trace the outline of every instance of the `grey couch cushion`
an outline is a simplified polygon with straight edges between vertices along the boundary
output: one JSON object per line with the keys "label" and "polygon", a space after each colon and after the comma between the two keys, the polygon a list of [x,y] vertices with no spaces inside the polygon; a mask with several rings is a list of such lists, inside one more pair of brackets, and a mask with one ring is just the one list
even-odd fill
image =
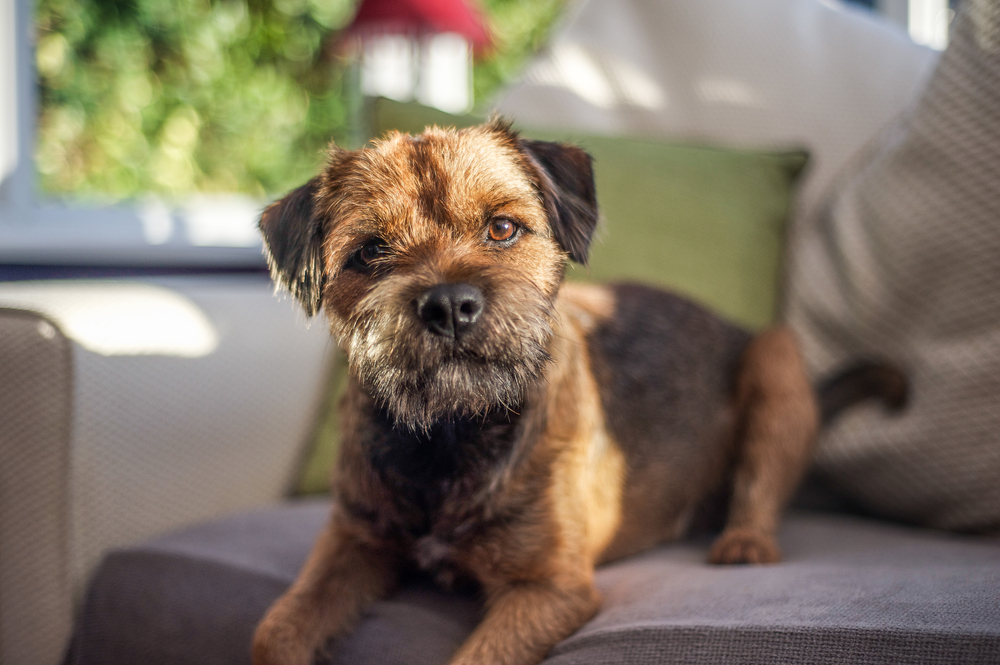
{"label": "grey couch cushion", "polygon": [[[252,632],[267,608],[294,579],[329,511],[325,500],[310,500],[200,525],[107,556],[91,582],[67,662],[72,664],[217,665],[249,663]],[[378,603],[351,637],[335,645],[333,662],[341,664],[383,663],[415,664],[443,663],[480,619],[480,606],[474,599],[447,593],[425,581],[414,580],[391,599]]]}
{"label": "grey couch cushion", "polygon": [[[706,542],[677,543],[604,567],[597,576],[606,601],[600,615],[553,650],[546,663],[565,665],[581,663],[997,663],[1000,656],[1000,539],[956,536],[844,516],[800,512],[787,519],[780,538],[787,560],[775,566],[719,568],[704,563]],[[249,645],[255,622],[294,577],[326,515],[325,503],[310,502],[285,506],[196,527],[108,556],[92,582],[69,659],[73,663],[248,663]],[[396,596],[376,604],[354,634],[331,646],[333,663],[443,663],[479,619],[481,608],[473,598],[442,592],[423,580],[412,580]]]}

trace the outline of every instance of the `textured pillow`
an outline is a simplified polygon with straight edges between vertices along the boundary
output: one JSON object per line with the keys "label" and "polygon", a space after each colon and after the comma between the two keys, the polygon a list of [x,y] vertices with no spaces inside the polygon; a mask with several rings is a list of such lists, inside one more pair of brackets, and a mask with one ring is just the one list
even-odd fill
{"label": "textured pillow", "polygon": [[[803,151],[767,152],[723,149],[545,131],[524,130],[525,135],[534,139],[567,141],[583,146],[594,158],[595,177],[603,224],[592,247],[588,267],[573,266],[567,275],[570,279],[604,281],[629,279],[662,285],[695,299],[744,326],[758,328],[773,322],[786,225],[794,184],[807,159]],[[417,133],[429,125],[462,127],[482,122],[481,118],[451,115],[414,104],[402,104],[383,99],[374,101],[371,134],[376,137],[391,129]],[[333,410],[329,410],[305,473],[309,480],[300,486],[303,491],[324,490],[335,444],[327,442],[335,431]],[[337,400],[337,389],[332,390],[331,400]]]}
{"label": "textured pillow", "polygon": [[904,118],[876,144],[831,197],[828,206],[797,235],[790,257],[787,317],[803,339],[808,362],[819,373],[859,354],[891,357],[909,372],[912,384],[911,408],[900,418],[884,418],[874,409],[855,411],[847,415],[821,439],[817,468],[826,478],[871,509],[888,516],[942,528],[991,531],[1000,530],[1000,0],[965,0],[955,21],[953,37],[922,97]]}

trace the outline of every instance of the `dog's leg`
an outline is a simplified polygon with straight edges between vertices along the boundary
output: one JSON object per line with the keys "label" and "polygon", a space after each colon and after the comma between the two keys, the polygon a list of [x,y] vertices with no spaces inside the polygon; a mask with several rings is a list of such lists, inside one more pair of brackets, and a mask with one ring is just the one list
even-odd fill
{"label": "dog's leg", "polygon": [[795,339],[789,329],[780,327],[766,331],[754,339],[745,351],[737,379],[736,397],[742,428],[737,446],[732,499],[726,526],[710,551],[709,561],[720,564],[777,562],[781,557],[775,539],[780,513],[805,472],[818,426],[818,409]]}
{"label": "dog's leg", "polygon": [[591,582],[562,582],[551,580],[508,583],[488,595],[487,612],[485,618],[454,656],[450,665],[533,665],[540,662],[552,646],[572,633],[595,614],[600,604],[600,596]]}
{"label": "dog's leg", "polygon": [[253,665],[310,665],[318,649],[330,638],[342,634],[353,625],[363,610],[373,601],[386,595],[396,583],[398,572],[398,561],[382,543],[375,542],[364,527],[353,523],[335,508],[330,522],[315,544],[301,572],[289,590],[275,602],[257,628],[253,645]]}

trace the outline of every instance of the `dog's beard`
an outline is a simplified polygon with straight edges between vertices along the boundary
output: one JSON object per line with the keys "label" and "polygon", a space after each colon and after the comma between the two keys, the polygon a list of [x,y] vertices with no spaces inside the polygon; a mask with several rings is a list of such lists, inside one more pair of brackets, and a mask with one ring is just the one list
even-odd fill
{"label": "dog's beard", "polygon": [[479,283],[487,302],[482,316],[473,329],[456,341],[431,333],[417,317],[413,302],[431,283],[389,276],[359,302],[351,321],[334,322],[334,332],[346,350],[352,371],[380,406],[386,409],[398,425],[425,430],[436,421],[476,416],[498,407],[517,412],[530,385],[541,376],[549,357],[546,349],[552,333],[553,299],[524,280],[483,280]]}

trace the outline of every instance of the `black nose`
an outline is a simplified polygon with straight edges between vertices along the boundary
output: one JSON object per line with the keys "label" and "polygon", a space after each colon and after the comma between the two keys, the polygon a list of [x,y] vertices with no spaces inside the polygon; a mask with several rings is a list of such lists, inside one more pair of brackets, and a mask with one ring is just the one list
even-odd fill
{"label": "black nose", "polygon": [[447,337],[457,339],[472,328],[480,317],[485,305],[485,299],[481,291],[475,286],[465,283],[439,284],[429,289],[418,298],[416,303],[418,315],[431,332]]}

